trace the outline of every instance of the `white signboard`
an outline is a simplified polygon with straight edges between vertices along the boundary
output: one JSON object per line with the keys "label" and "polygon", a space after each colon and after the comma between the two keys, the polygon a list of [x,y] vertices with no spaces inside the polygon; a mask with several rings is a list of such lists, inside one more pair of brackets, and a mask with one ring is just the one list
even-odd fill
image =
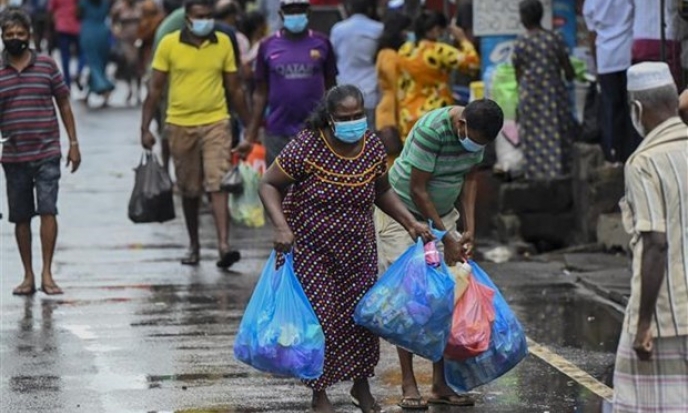
{"label": "white signboard", "polygon": [[[520,0],[473,0],[473,27],[474,35],[478,36],[501,35],[512,35],[524,33],[524,29],[520,21],[519,8]],[[544,7],[544,13],[542,23],[545,28],[551,29],[552,25],[552,0],[541,0]]]}

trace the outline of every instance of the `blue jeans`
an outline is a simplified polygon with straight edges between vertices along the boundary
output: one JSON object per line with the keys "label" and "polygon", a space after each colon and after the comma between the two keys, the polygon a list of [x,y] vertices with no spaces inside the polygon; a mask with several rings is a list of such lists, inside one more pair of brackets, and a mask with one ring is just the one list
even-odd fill
{"label": "blue jeans", "polygon": [[72,48],[73,46],[78,58],[78,66],[76,76],[80,76],[85,66],[85,59],[79,43],[79,36],[74,34],[58,33],[58,44],[60,52],[64,77],[68,87],[71,88],[71,71],[70,64],[72,56]]}

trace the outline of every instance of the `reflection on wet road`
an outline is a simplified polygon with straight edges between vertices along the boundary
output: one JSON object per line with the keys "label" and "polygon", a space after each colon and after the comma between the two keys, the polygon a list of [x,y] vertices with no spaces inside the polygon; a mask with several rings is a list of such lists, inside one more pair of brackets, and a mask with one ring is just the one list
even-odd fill
{"label": "reflection on wet road", "polygon": [[[216,270],[210,216],[204,215],[203,265],[196,269],[179,266],[177,259],[183,252],[186,237],[181,220],[163,225],[133,225],[126,219],[126,205],[133,180],[132,168],[140,156],[135,130],[138,113],[130,109],[89,113],[88,117],[78,113],[83,139],[84,164],[82,173],[64,178],[61,196],[61,230],[55,273],[67,293],[62,297],[11,297],[11,290],[22,274],[13,239],[13,228],[0,220],[0,374],[0,411],[70,413],[81,411],[115,413],[162,412],[208,413],[249,412],[307,412],[310,393],[295,380],[266,376],[237,362],[232,355],[232,345],[242,313],[271,245],[269,230],[234,229],[233,238],[245,257],[230,273]],[[485,265],[524,324],[530,337],[599,380],[605,381],[611,366],[621,319],[610,307],[575,287],[558,264],[516,263]],[[533,354],[516,369],[498,381],[476,390],[477,406],[454,411],[526,413],[600,412],[601,398]],[[394,348],[385,344],[373,387],[388,412],[397,412],[400,379]],[[356,412],[348,397],[348,385],[342,384],[331,390],[338,412]],[[432,368],[427,361],[417,361],[417,375],[427,396]],[[432,408],[430,412],[450,412],[449,408]],[[123,130],[120,125],[132,125],[131,130]]]}

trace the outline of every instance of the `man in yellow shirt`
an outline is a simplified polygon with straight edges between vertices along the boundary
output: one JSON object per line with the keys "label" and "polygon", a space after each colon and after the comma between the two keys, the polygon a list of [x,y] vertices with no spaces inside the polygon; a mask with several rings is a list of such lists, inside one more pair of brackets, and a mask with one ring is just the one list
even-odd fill
{"label": "man in yellow shirt", "polygon": [[231,167],[231,133],[225,92],[230,97],[241,119],[246,124],[248,114],[238,77],[234,50],[228,36],[214,30],[213,0],[188,0],[184,3],[187,27],[163,37],[156,51],[152,65],[153,70],[150,89],[143,107],[141,131],[141,144],[146,149],[151,149],[155,142],[150,126],[164,87],[168,83],[169,91],[166,125],[179,188],[182,196],[182,203],[187,229],[190,239],[190,251],[181,261],[184,265],[197,265],[200,260],[200,247],[198,229],[198,215],[201,196],[209,192],[217,233],[219,254],[218,267],[228,268],[240,259],[240,253],[229,248],[229,223],[228,194],[220,190],[221,180]]}

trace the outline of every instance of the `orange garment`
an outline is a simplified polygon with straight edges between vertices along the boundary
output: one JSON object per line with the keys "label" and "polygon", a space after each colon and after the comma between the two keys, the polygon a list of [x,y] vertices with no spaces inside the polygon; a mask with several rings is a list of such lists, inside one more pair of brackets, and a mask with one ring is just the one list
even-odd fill
{"label": "orange garment", "polygon": [[376,62],[376,69],[378,80],[378,87],[380,94],[380,100],[377,106],[375,115],[376,123],[375,127],[377,131],[388,126],[398,127],[398,80],[399,76],[398,59],[398,52],[393,49],[384,49],[379,52]]}
{"label": "orange garment", "polygon": [[459,49],[445,43],[426,40],[422,40],[417,43],[408,42],[403,45],[398,52],[399,76],[398,86],[401,96],[399,100],[399,112],[398,116],[402,140],[404,140],[418,119],[428,112],[443,107],[454,104],[454,99],[449,84],[449,78],[451,71],[457,69],[468,73],[479,68],[480,64],[479,56],[471,42],[465,41],[461,42]]}

